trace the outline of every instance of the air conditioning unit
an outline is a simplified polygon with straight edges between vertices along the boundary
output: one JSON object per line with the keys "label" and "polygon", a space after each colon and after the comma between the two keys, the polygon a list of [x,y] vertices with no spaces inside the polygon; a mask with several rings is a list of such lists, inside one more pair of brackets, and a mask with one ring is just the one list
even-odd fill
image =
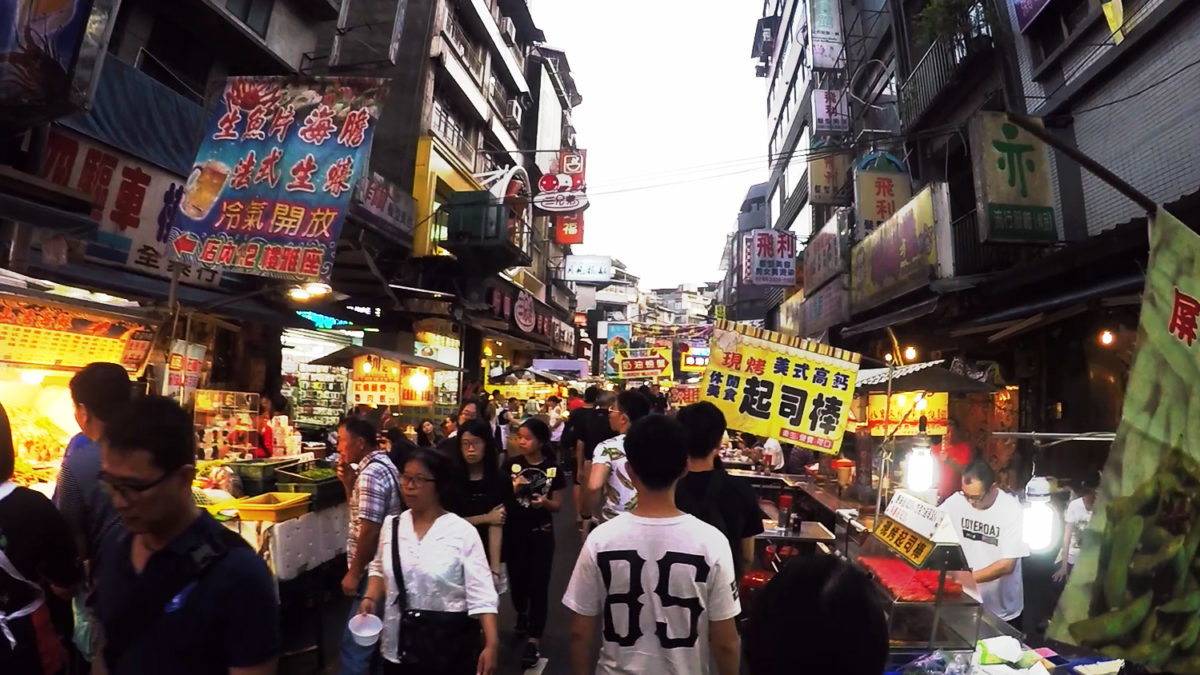
{"label": "air conditioning unit", "polygon": [[515,35],[516,31],[514,22],[508,17],[500,18],[499,26],[505,42],[511,46],[515,44]]}
{"label": "air conditioning unit", "polygon": [[504,121],[506,128],[513,130],[520,129],[522,120],[523,109],[519,101],[515,99],[509,99],[505,109],[505,117]]}
{"label": "air conditioning unit", "polygon": [[768,76],[769,72],[769,64],[757,64],[756,67],[756,77],[764,78]]}

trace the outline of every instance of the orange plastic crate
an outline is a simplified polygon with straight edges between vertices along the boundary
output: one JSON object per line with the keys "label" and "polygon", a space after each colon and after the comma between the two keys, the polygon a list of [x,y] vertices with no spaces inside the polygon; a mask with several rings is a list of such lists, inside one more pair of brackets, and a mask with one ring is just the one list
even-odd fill
{"label": "orange plastic crate", "polygon": [[258,496],[241,498],[231,504],[222,506],[236,508],[242,520],[278,522],[301,516],[307,512],[310,495],[306,493],[288,493],[270,492]]}

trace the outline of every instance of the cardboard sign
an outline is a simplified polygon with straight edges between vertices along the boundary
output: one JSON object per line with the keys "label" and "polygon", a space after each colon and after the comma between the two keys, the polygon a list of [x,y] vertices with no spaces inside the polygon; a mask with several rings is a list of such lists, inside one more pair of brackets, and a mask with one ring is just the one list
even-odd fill
{"label": "cardboard sign", "polygon": [[893,551],[916,567],[922,566],[931,554],[934,547],[933,542],[885,515],[881,517],[875,531],[875,535]]}

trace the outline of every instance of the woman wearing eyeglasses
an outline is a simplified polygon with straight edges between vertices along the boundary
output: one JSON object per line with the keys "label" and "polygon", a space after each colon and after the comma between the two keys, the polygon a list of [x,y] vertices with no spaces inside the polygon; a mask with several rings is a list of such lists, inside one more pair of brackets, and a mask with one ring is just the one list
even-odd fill
{"label": "woman wearing eyeglasses", "polygon": [[74,542],[65,520],[45,496],[11,482],[15,467],[15,453],[9,419],[0,405],[0,541],[0,614],[0,626],[7,627],[0,635],[0,673],[17,673],[35,675],[52,675],[62,672],[65,666],[65,656],[52,623],[46,599],[51,592],[69,599],[69,589],[81,580]]}
{"label": "woman wearing eyeglasses", "polygon": [[458,503],[453,510],[475,526],[485,546],[493,576],[499,581],[501,565],[502,527],[505,521],[506,512],[504,504],[511,492],[511,485],[500,473],[498,452],[490,424],[482,420],[472,420],[463,425],[459,433],[460,461],[459,470],[456,475]]}
{"label": "woman wearing eyeglasses", "polygon": [[383,608],[384,624],[381,645],[385,673],[412,675],[492,675],[497,663],[498,638],[496,617],[498,598],[482,542],[475,527],[462,518],[445,510],[453,487],[450,461],[437,452],[422,447],[411,454],[401,473],[401,491],[408,510],[398,516],[389,516],[382,525],[379,549],[369,568],[369,583],[359,611],[367,615]]}

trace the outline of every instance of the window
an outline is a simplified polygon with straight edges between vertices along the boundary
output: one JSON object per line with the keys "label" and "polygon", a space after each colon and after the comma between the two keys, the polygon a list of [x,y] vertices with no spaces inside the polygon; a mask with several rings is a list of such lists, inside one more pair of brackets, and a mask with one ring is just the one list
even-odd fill
{"label": "window", "polygon": [[213,54],[204,47],[205,42],[188,28],[176,22],[165,14],[159,16],[155,21],[149,38],[138,54],[135,64],[140,71],[193,101],[203,103],[209,74],[214,60]]}
{"label": "window", "polygon": [[265,37],[275,0],[226,0],[226,7],[228,11],[261,37]]}
{"label": "window", "polygon": [[1090,25],[1092,19],[1101,12],[1098,0],[1063,0],[1047,7],[1037,18],[1030,27],[1027,34],[1033,49],[1034,60],[1038,63],[1043,62],[1072,38]]}
{"label": "window", "polygon": [[473,164],[475,154],[469,136],[469,132],[461,117],[446,103],[439,99],[435,98],[433,107],[432,128],[442,139],[453,146],[469,164]]}

